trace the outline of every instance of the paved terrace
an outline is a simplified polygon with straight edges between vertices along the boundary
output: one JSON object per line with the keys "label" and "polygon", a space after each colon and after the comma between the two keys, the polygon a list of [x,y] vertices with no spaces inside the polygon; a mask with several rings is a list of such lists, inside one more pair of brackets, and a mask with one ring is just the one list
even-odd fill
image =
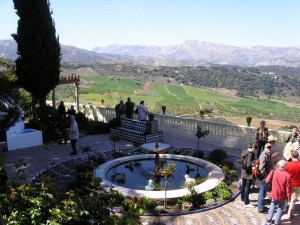
{"label": "paved terrace", "polygon": [[[220,207],[207,211],[185,215],[177,216],[163,216],[159,217],[153,216],[143,216],[142,221],[143,225],[165,224],[168,225],[181,225],[185,224],[190,225],[214,225],[218,224],[221,225],[226,224],[235,225],[247,225],[245,224],[258,225],[265,224],[265,220],[266,214],[260,214],[257,212],[257,208],[246,208],[240,200],[240,195],[236,199]],[[9,176],[13,176],[15,174],[14,169],[14,163],[19,161],[21,159],[25,159],[27,164],[26,173],[27,179],[30,180],[40,172],[54,164],[62,162],[72,158],[73,156],[69,155],[71,148],[70,144],[60,145],[53,143],[52,143],[41,146],[15,150],[13,151],[5,152],[5,168]],[[112,149],[112,143],[109,139],[108,133],[103,135],[96,135],[81,137],[78,141],[78,149],[85,146],[89,146],[99,152],[104,152]],[[164,135],[164,142],[168,143],[176,147],[187,147],[196,148],[197,142],[177,136],[169,135]],[[200,141],[200,149],[207,151],[210,151],[219,148],[226,150],[229,155],[237,156],[239,157],[241,152],[237,149],[205,143],[205,139]],[[300,202],[297,202],[295,217],[291,221],[287,219],[287,215],[285,214],[282,219],[282,224],[300,224]],[[130,148],[133,143],[126,141],[116,142],[116,149]],[[253,193],[250,194],[251,204],[256,205],[257,203],[257,194],[258,190],[254,189]],[[83,154],[79,153],[77,157]]]}

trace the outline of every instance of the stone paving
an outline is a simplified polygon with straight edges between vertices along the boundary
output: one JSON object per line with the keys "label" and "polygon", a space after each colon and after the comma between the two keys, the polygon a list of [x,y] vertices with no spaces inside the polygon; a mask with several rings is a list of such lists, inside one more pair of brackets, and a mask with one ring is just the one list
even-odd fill
{"label": "stone paving", "polygon": [[[240,200],[240,195],[236,199],[220,207],[207,211],[178,216],[142,216],[142,224],[145,225],[164,224],[169,225],[181,225],[185,224],[190,225],[209,225],[224,224],[228,225],[249,224],[258,225],[265,224],[265,220],[266,214],[261,214],[257,212],[257,208],[246,208]],[[15,150],[14,151],[4,152],[5,158],[5,168],[9,176],[11,177],[15,175],[14,163],[18,162],[20,159],[24,159],[26,163],[25,173],[28,180],[30,180],[42,171],[53,165],[82,155],[80,152],[77,156],[68,155],[71,151],[70,143],[60,145],[56,143],[50,143],[42,146]],[[94,135],[81,137],[78,141],[77,148],[89,146],[99,152],[111,151],[112,147],[112,143],[109,139],[108,133],[103,135]],[[183,147],[196,148],[197,142],[176,136],[164,135],[164,142],[168,143],[176,147]],[[221,148],[227,151],[228,155],[240,156],[241,150],[229,148],[225,146],[217,146],[200,140],[200,150],[210,151],[217,148]],[[287,219],[287,214],[283,215],[281,224],[300,224],[300,202],[297,202],[295,217],[291,220]],[[123,149],[130,148],[133,146],[131,142],[125,141],[116,142],[116,149]],[[250,194],[251,203],[256,206],[257,200],[257,189]]]}

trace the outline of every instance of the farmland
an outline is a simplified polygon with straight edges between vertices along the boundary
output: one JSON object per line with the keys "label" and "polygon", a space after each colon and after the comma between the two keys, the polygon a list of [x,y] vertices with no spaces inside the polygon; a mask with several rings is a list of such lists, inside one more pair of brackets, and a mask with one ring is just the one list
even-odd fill
{"label": "farmland", "polygon": [[[206,115],[214,117],[245,117],[245,115],[250,115],[255,118],[277,119],[287,121],[300,123],[299,117],[300,107],[291,106],[282,102],[266,99],[261,100],[249,98],[242,98],[231,95],[225,95],[212,90],[178,84],[166,84],[122,78],[114,76],[88,76],[83,78],[80,87],[80,103],[99,105],[100,100],[104,99],[106,106],[113,106],[122,99],[126,100],[129,96],[136,105],[143,99],[147,107],[153,112],[161,112],[161,106],[164,105],[167,107],[167,113],[174,115],[194,116],[198,116],[200,109],[204,110]],[[74,93],[74,86],[70,85],[61,85],[57,87],[57,99],[72,102],[72,97]]]}

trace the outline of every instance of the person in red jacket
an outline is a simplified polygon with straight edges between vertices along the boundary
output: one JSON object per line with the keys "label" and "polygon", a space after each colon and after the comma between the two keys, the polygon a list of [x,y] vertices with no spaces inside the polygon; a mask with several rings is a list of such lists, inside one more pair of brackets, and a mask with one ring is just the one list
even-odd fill
{"label": "person in red jacket", "polygon": [[287,162],[286,160],[280,160],[278,163],[278,169],[274,170],[274,171],[269,173],[266,179],[266,183],[268,183],[272,182],[272,189],[270,193],[270,197],[272,198],[269,210],[267,217],[267,223],[273,223],[272,219],[275,211],[276,206],[278,206],[277,209],[276,215],[274,220],[274,224],[276,225],[280,224],[281,218],[284,212],[284,207],[286,203],[286,201],[290,201],[291,197],[291,176],[285,169]]}
{"label": "person in red jacket", "polygon": [[291,190],[292,194],[291,195],[291,199],[289,207],[288,214],[289,218],[291,219],[294,217],[295,205],[296,202],[298,197],[300,194],[300,162],[298,159],[299,155],[297,151],[293,152],[291,152],[291,157],[292,161],[288,162],[286,168],[285,168],[287,172],[291,175]]}

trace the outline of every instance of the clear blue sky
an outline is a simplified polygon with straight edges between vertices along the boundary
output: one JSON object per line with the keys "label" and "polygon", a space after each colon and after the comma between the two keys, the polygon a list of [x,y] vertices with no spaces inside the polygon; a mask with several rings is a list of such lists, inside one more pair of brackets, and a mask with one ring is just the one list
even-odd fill
{"label": "clear blue sky", "polygon": [[[105,46],[110,44],[161,45],[180,44],[187,40],[196,40],[243,47],[250,47],[259,45],[275,47],[283,47],[300,46],[300,0],[50,0],[56,31],[60,38],[60,43],[87,49],[91,49],[96,46]],[[0,0],[0,40],[11,39],[11,34],[17,32],[17,23],[18,17],[15,13],[12,0]]]}

